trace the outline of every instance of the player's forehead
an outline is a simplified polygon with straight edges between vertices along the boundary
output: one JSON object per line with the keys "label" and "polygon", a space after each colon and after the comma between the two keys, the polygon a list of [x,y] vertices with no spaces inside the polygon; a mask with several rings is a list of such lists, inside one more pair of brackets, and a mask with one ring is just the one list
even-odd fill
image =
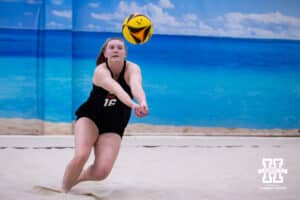
{"label": "player's forehead", "polygon": [[122,40],[116,39],[112,39],[108,42],[107,46],[117,45],[121,45],[124,46],[124,42]]}

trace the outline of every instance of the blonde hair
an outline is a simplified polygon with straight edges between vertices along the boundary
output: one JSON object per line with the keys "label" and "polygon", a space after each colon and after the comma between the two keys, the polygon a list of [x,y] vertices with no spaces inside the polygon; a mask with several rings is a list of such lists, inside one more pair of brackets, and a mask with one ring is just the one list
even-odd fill
{"label": "blonde hair", "polygon": [[111,37],[113,38],[108,38],[104,43],[98,56],[96,62],[96,66],[97,66],[105,62],[106,62],[106,57],[105,59],[104,53],[107,47],[108,43],[112,40],[118,40],[123,42],[126,50],[127,52],[127,49],[125,45],[125,43],[123,39],[118,37]]}

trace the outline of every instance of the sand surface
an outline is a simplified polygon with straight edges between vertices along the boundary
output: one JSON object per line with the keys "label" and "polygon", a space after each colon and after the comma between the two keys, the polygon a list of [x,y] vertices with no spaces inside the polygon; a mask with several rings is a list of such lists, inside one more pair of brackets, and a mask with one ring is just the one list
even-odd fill
{"label": "sand surface", "polygon": [[[197,200],[201,199],[218,200],[228,199],[235,200],[254,200],[265,199],[280,200],[285,199],[298,200],[300,195],[299,187],[300,173],[300,157],[294,153],[300,151],[300,138],[292,137],[250,137],[178,136],[124,136],[119,156],[109,177],[101,182],[85,182],[75,186],[69,194],[59,193],[59,189],[65,166],[72,157],[74,149],[73,142],[73,136],[5,136],[1,135],[0,140],[0,199],[7,200]],[[288,170],[288,174],[282,174],[283,182],[279,184],[262,184],[262,174],[258,174],[258,170],[263,168],[262,161],[264,157],[271,158],[282,158],[284,162],[282,168]],[[87,163],[88,166],[93,160],[93,153]]]}
{"label": "sand surface", "polygon": [[[193,135],[197,136],[300,136],[300,129],[258,129],[236,128],[208,127],[179,126],[165,125],[137,124],[129,124],[125,132],[125,135],[178,135],[189,136]],[[12,119],[4,118],[0,118],[0,135],[72,135],[72,123],[56,123],[43,121],[41,120],[30,119],[10,118]]]}

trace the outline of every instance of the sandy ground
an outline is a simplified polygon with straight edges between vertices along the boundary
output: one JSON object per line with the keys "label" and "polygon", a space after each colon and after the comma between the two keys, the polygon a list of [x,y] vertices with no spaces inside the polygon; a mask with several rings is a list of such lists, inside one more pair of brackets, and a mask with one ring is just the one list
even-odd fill
{"label": "sandy ground", "polygon": [[[174,126],[143,124],[129,124],[125,132],[125,135],[179,135],[188,136],[192,135],[199,136],[300,136],[300,129],[257,129],[235,128],[209,127],[178,126]],[[10,118],[12,119],[4,118],[0,118],[0,135],[72,135],[72,123],[57,123],[41,121],[41,120],[30,119]]]}
{"label": "sandy ground", "polygon": [[[1,135],[0,140],[0,199],[11,200],[61,200],[65,199],[80,200],[91,199],[100,200],[189,200],[210,199],[214,200],[229,199],[237,200],[270,199],[274,200],[285,199],[293,200],[299,199],[300,193],[299,189],[300,171],[300,158],[297,154],[300,150],[300,137],[248,137],[180,136],[124,136],[120,153],[110,176],[102,182],[90,182],[80,183],[68,194],[59,193],[45,188],[59,188],[64,169],[67,163],[71,159],[73,152],[73,136],[21,136]],[[282,158],[284,162],[282,168],[288,170],[288,174],[283,174],[283,183],[266,184],[262,182],[263,175],[258,173],[259,169],[263,168],[262,158]],[[93,162],[92,154],[87,164]]]}

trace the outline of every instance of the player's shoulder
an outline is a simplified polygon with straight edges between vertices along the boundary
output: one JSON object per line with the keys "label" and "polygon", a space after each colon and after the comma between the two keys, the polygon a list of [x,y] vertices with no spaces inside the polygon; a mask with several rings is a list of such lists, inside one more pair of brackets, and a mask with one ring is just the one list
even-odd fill
{"label": "player's shoulder", "polygon": [[140,70],[140,69],[139,65],[131,61],[126,60],[128,61],[126,61],[127,67],[131,70]]}
{"label": "player's shoulder", "polygon": [[102,73],[108,71],[108,70],[105,63],[100,63],[102,64],[97,65],[94,71],[96,73]]}
{"label": "player's shoulder", "polygon": [[109,73],[110,75],[110,73],[106,66],[105,65],[107,64],[103,63],[98,65],[97,65],[94,71],[94,77],[100,77],[107,76]]}

